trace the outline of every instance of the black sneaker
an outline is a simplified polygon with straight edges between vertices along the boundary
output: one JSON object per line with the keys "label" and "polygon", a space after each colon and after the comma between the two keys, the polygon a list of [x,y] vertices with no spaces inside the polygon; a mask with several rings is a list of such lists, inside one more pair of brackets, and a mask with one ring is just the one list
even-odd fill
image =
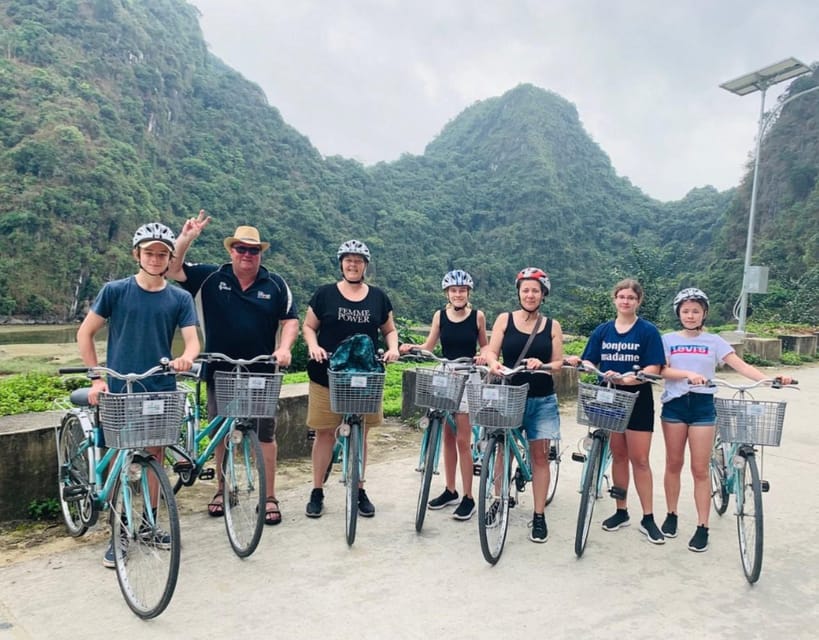
{"label": "black sneaker", "polygon": [[530,540],[536,543],[545,543],[548,538],[548,531],[544,514],[534,514],[533,518],[531,531],[529,535]]}
{"label": "black sneaker", "polygon": [[689,550],[696,552],[705,552],[708,548],[708,536],[709,529],[703,525],[699,525],[696,530],[688,545]]}
{"label": "black sneaker", "polygon": [[358,507],[359,515],[366,517],[373,517],[375,514],[375,508],[363,488],[359,488],[358,495]]}
{"label": "black sneaker", "polygon": [[676,538],[678,534],[677,525],[678,517],[676,513],[668,513],[661,527],[661,530],[665,537],[672,538]]}
{"label": "black sneaker", "polygon": [[319,518],[323,512],[323,504],[324,496],[323,489],[319,488],[314,488],[311,493],[310,500],[306,507],[306,517]]}
{"label": "black sneaker", "polygon": [[[115,555],[115,551],[112,538],[108,547],[104,554],[102,562],[103,566],[107,568],[116,568]],[[121,539],[121,545],[123,556],[127,556],[128,542],[127,537],[123,536]]]}
{"label": "black sneaker", "polygon": [[153,528],[146,522],[142,522],[144,523],[139,527],[138,534],[143,541],[154,545],[156,548],[166,550],[170,549],[172,545],[172,539],[170,534],[159,527]]}
{"label": "black sneaker", "polygon": [[459,500],[459,495],[457,491],[450,491],[446,487],[442,494],[428,502],[428,508],[432,510],[437,510],[453,504],[458,504]]}
{"label": "black sneaker", "polygon": [[452,517],[457,520],[465,521],[470,519],[477,509],[473,498],[466,496],[465,495],[454,512]]}
{"label": "black sneaker", "polygon": [[602,528],[607,531],[616,531],[621,528],[629,526],[629,522],[630,518],[626,509],[617,509],[615,514],[603,521]]}
{"label": "black sneaker", "polygon": [[660,545],[665,543],[665,538],[663,534],[657,526],[651,513],[643,517],[640,523],[639,531],[647,537],[648,541],[654,544]]}

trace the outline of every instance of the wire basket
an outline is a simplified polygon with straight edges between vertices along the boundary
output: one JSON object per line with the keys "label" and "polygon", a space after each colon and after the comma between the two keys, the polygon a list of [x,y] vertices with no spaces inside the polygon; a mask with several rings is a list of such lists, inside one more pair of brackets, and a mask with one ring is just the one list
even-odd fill
{"label": "wire basket", "polygon": [[623,433],[626,429],[637,397],[637,393],[580,382],[578,386],[577,421],[580,424],[613,432]]}
{"label": "wire basket", "polygon": [[438,370],[427,368],[417,368],[415,382],[415,406],[448,411],[458,411],[467,381],[467,376],[450,371]]}
{"label": "wire basket", "polygon": [[219,415],[224,417],[245,418],[275,418],[277,411],[277,406],[282,384],[283,373],[259,373],[243,371],[216,371],[214,375],[217,409]]}
{"label": "wire basket", "polygon": [[735,398],[731,399],[723,398],[715,398],[715,404],[717,417],[716,421],[722,441],[734,443],[751,444],[766,446],[779,446],[782,434],[786,402],[760,401]]}
{"label": "wire basket", "polygon": [[467,387],[467,392],[470,420],[473,425],[492,428],[518,428],[522,423],[525,410],[529,385],[525,384],[520,386],[476,383],[470,383]]}
{"label": "wire basket", "polygon": [[339,414],[369,414],[378,412],[382,399],[385,376],[385,372],[360,372],[328,370],[329,382],[331,411]]}
{"label": "wire basket", "polygon": [[121,449],[142,448],[168,445],[177,441],[184,411],[186,391],[166,391],[116,394],[106,393],[100,395],[100,416],[106,447]]}

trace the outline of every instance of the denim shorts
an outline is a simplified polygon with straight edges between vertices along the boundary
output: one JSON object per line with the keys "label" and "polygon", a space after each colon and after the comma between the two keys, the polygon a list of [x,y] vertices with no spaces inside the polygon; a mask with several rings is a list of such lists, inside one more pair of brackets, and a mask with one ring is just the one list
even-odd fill
{"label": "denim shorts", "polygon": [[713,394],[695,393],[689,393],[668,401],[662,405],[661,420],[672,423],[682,423],[691,426],[711,426],[715,424],[716,416]]}
{"label": "denim shorts", "polygon": [[543,397],[531,397],[527,399],[523,422],[521,429],[529,441],[538,440],[560,440],[560,419],[556,394]]}

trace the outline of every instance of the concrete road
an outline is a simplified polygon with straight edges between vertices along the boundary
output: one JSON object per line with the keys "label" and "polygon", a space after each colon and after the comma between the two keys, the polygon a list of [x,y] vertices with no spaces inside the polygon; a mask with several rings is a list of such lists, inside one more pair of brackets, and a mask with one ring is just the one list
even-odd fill
{"label": "concrete road", "polygon": [[[360,519],[355,547],[348,548],[344,539],[342,486],[330,481],[324,517],[312,521],[302,515],[310,487],[306,474],[279,495],[286,521],[279,527],[266,528],[259,550],[248,560],[237,560],[228,546],[222,523],[200,512],[182,517],[183,560],[174,600],[160,618],[145,623],[131,614],[120,594],[114,573],[99,566],[104,544],[82,544],[70,539],[0,568],[0,640],[29,638],[192,637],[356,638],[481,638],[499,635],[610,638],[816,638],[819,621],[819,495],[817,491],[819,367],[799,368],[802,392],[760,392],[757,398],[789,399],[782,447],[765,451],[764,474],[772,486],[765,498],[765,553],[761,580],[752,587],[746,582],[739,561],[733,503],[724,517],[711,516],[711,549],[699,555],[689,551],[686,544],[696,525],[689,477],[685,471],[678,537],[661,546],[650,545],[638,531],[639,509],[635,496],[630,501],[633,526],[614,533],[602,531],[599,523],[614,510],[610,498],[599,500],[586,553],[580,561],[573,553],[580,467],[569,455],[584,431],[574,423],[571,407],[564,407],[564,455],[556,501],[546,512],[551,536],[545,545],[529,543],[527,524],[531,516],[530,493],[514,511],[504,555],[494,568],[481,557],[475,517],[468,523],[453,521],[449,511],[429,512],[422,536],[415,533],[413,523],[418,478],[410,452],[370,467],[367,488],[378,510],[374,520]],[[655,507],[660,522],[665,511],[662,490],[663,442],[659,429],[654,441]]]}

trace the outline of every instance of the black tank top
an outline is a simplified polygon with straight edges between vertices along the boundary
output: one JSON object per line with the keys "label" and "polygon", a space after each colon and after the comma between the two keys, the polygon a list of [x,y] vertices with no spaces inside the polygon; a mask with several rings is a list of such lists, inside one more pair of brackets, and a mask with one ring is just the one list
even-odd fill
{"label": "black tank top", "polygon": [[472,309],[469,315],[462,321],[454,322],[449,319],[446,313],[446,307],[440,310],[440,339],[443,356],[448,359],[455,359],[461,357],[475,357],[479,333],[477,321],[477,309]]}
{"label": "black tank top", "polygon": [[[501,349],[504,365],[511,368],[515,363],[529,338],[529,334],[520,332],[514,325],[512,313],[510,311]],[[510,383],[516,385],[529,384],[528,397],[542,397],[552,395],[554,391],[554,384],[552,375],[519,373],[511,378]],[[536,335],[524,357],[535,357],[546,363],[552,361],[552,319],[548,317],[545,329]]]}

